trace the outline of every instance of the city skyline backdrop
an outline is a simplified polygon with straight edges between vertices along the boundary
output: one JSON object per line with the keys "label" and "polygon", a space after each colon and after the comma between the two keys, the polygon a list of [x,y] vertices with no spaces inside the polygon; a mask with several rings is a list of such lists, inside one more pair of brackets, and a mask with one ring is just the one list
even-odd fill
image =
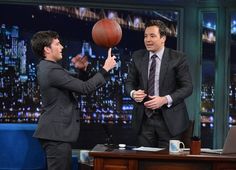
{"label": "city skyline backdrop", "polygon": [[[98,19],[96,19],[97,15],[87,15],[95,17],[87,17],[76,18],[66,11],[62,11],[69,8],[53,8],[49,6],[5,5],[0,5],[0,16],[2,16],[0,26],[0,108],[0,123],[37,123],[41,110],[40,96],[36,78],[36,67],[38,60],[33,54],[30,48],[30,39],[34,33],[40,30],[55,30],[60,34],[61,42],[64,47],[62,65],[73,72],[73,67],[70,62],[70,59],[77,54],[87,55],[89,58],[90,77],[102,66],[108,50],[97,46],[92,42],[91,31],[93,26]],[[91,128],[98,129],[97,124],[114,124],[121,125],[122,130],[125,129],[129,131],[132,118],[132,101],[129,96],[125,93],[124,82],[127,76],[128,66],[133,51],[144,47],[143,38],[143,25],[134,22],[137,17],[141,23],[149,19],[161,19],[170,27],[170,35],[167,39],[166,46],[175,49],[177,48],[178,27],[178,13],[175,11],[160,12],[154,11],[149,12],[145,11],[123,11],[92,9],[86,9],[86,13],[93,12],[108,17],[111,11],[127,21],[131,20],[133,25],[123,24],[122,28],[123,34],[121,41],[113,50],[118,59],[118,65],[111,73],[111,78],[105,87],[98,90],[90,96],[81,96],[79,103],[81,110],[81,116],[82,124],[94,124],[94,127],[88,125],[86,130]],[[210,24],[207,20],[203,23],[204,31],[202,35],[203,46],[206,50],[203,62],[201,96],[201,105],[199,106],[201,111],[201,125],[205,128],[211,129],[207,136],[212,133],[214,114],[214,82],[212,78],[214,75],[214,46],[216,39],[214,21]],[[229,87],[230,108],[231,112],[229,119],[229,124],[235,124],[236,96],[236,91],[235,89],[236,81],[232,81],[232,83]],[[235,41],[234,20],[232,17],[232,28],[231,33],[233,40],[233,44]],[[121,132],[119,126],[115,132],[118,137]],[[232,75],[236,73],[233,62]],[[235,50],[231,49],[233,55]],[[213,25],[213,27],[206,27]],[[85,140],[88,138],[81,138]]]}

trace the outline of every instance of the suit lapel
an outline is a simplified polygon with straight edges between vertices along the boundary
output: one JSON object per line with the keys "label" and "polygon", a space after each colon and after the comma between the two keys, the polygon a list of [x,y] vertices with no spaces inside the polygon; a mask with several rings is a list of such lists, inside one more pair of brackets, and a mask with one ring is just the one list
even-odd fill
{"label": "suit lapel", "polygon": [[148,70],[149,56],[148,54],[150,53],[146,52],[143,57],[142,61],[141,61],[143,66],[141,72],[142,70],[142,77],[144,86],[144,90],[147,91],[148,77]]}
{"label": "suit lapel", "polygon": [[159,78],[159,90],[160,92],[160,88],[161,88],[164,81],[165,75],[167,71],[168,67],[169,53],[169,49],[165,48],[161,63],[160,73]]}

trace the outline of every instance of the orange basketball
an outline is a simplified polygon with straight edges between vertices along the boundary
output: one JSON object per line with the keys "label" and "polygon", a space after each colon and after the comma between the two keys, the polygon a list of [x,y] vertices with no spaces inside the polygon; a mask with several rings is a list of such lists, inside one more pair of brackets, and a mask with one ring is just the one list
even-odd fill
{"label": "orange basketball", "polygon": [[119,43],[121,39],[122,35],[122,30],[120,26],[115,20],[109,19],[102,19],[98,21],[97,21],[93,27],[92,30],[92,37],[94,42],[99,46],[108,48],[113,47]]}

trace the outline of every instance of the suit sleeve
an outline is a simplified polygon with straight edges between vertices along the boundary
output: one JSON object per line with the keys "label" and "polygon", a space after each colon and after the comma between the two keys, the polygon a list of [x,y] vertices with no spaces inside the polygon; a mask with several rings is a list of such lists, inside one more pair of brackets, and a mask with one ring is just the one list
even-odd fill
{"label": "suit sleeve", "polygon": [[135,61],[134,63],[134,59],[132,56],[132,59],[128,67],[128,74],[127,79],[125,83],[125,88],[128,95],[130,95],[130,92],[133,90],[137,90],[138,86],[138,81],[140,81],[136,78],[138,77],[138,72],[136,68]]}
{"label": "suit sleeve", "polygon": [[176,75],[176,90],[171,94],[170,95],[173,101],[173,104],[177,104],[181,102],[186,98],[192,94],[193,88],[192,81],[188,65],[187,61],[185,56],[181,57],[179,63],[175,69]]}
{"label": "suit sleeve", "polygon": [[65,70],[62,68],[53,68],[50,71],[49,75],[48,73],[48,81],[50,82],[51,86],[55,86],[54,87],[67,89],[78,93],[84,94],[88,94],[94,91],[100,87],[105,84],[105,78],[102,72],[101,71],[97,73],[91,78],[86,81],[83,81],[71,75]]}
{"label": "suit sleeve", "polygon": [[73,72],[65,70],[67,72],[72,76],[79,79],[84,81],[88,80],[89,75],[87,71],[82,71],[78,69],[76,69],[76,72]]}

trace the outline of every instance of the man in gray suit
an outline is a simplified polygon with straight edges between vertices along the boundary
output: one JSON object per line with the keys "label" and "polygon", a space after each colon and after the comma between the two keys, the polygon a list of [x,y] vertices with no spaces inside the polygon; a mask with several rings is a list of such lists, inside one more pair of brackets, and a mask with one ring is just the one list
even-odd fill
{"label": "man in gray suit", "polygon": [[111,49],[109,49],[107,58],[103,67],[100,71],[87,81],[80,80],[80,78],[86,70],[88,63],[86,57],[78,56],[72,59],[72,61],[76,68],[80,70],[77,74],[69,72],[56,62],[62,59],[62,51],[63,47],[59,40],[59,35],[53,31],[40,31],[33,35],[31,42],[32,49],[35,55],[39,57],[41,60],[38,65],[37,70],[37,77],[40,89],[42,100],[42,114],[39,119],[38,126],[34,134],[34,137],[38,138],[46,154],[48,170],[71,170],[71,162],[72,152],[71,143],[77,140],[79,134],[80,114],[77,101],[73,94],[73,93],[82,94],[89,94],[105,84],[108,75],[108,71],[116,66],[115,56],[111,56]]}
{"label": "man in gray suit", "polygon": [[133,118],[133,127],[138,136],[138,145],[143,146],[161,147],[168,148],[170,139],[180,139],[181,133],[185,131],[188,126],[189,119],[184,99],[190,95],[191,95],[193,87],[190,74],[185,55],[182,53],[165,47],[165,43],[167,34],[167,28],[162,21],[150,21],[146,26],[144,36],[144,43],[147,49],[135,51],[132,56],[132,60],[129,66],[129,71],[125,86],[127,92],[134,101]]}

